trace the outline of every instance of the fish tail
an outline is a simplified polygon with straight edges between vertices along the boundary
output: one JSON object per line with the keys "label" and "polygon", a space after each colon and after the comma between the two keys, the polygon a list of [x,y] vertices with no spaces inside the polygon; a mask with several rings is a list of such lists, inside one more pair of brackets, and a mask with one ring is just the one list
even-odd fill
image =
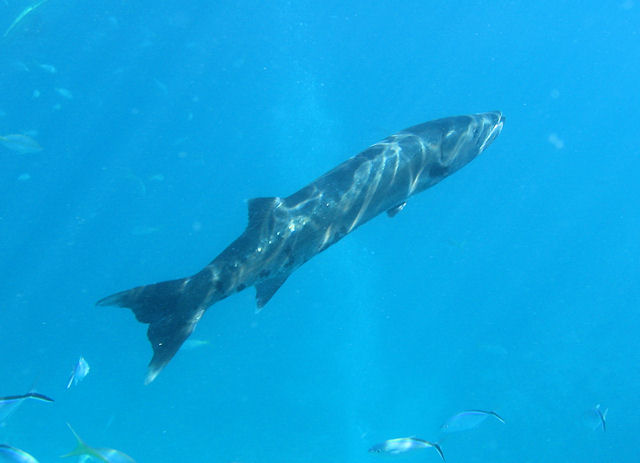
{"label": "fish tail", "polygon": [[499,415],[495,412],[488,412],[492,415],[499,421],[504,424],[506,424],[505,420]]}
{"label": "fish tail", "polygon": [[210,280],[200,273],[191,278],[177,279],[138,287],[106,297],[97,302],[97,306],[117,306],[132,309],[138,321],[149,325],[147,336],[151,343],[154,352],[148,368],[145,384],[152,382],[159,373],[177,352],[182,344],[192,332],[205,310],[204,301],[208,294],[206,290],[198,290],[210,284]]}
{"label": "fish tail", "polygon": [[439,444],[440,443],[435,442],[430,444],[432,445],[432,447],[436,450],[444,462],[446,463],[446,458],[445,460],[444,454]]}
{"label": "fish tail", "polygon": [[110,462],[101,455],[94,449],[85,443],[74,430],[69,423],[66,423],[70,430],[73,434],[77,441],[76,448],[70,452],[60,456],[63,458],[77,456],[88,455],[104,462],[109,463]]}

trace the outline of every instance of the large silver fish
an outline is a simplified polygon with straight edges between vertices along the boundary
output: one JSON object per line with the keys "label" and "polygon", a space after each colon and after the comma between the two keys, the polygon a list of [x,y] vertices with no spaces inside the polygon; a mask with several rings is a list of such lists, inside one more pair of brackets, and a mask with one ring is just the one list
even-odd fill
{"label": "large silver fish", "polygon": [[206,267],[190,277],[142,286],[106,297],[96,304],[103,306],[112,305],[131,308],[139,322],[149,324],[148,334],[154,353],[145,382],[151,382],[174,355],[193,330],[207,308],[219,301],[250,286],[255,286],[258,308],[264,306],[295,269],[374,217],[386,211],[392,217],[402,209],[410,197],[434,185],[463,167],[486,149],[502,130],[504,118],[499,111],[490,112],[441,119],[421,124],[392,135],[339,165],[316,180],[290,196],[257,198],[249,201],[249,222],[246,230]]}

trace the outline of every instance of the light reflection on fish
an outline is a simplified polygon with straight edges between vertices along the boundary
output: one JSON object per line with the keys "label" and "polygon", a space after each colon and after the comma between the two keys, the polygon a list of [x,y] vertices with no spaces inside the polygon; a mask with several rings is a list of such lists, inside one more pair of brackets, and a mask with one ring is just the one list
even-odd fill
{"label": "light reflection on fish", "polygon": [[26,463],[38,463],[38,460],[28,453],[20,449],[15,448],[5,444],[0,444],[0,461],[3,462]]}
{"label": "light reflection on fish", "polygon": [[506,422],[498,414],[492,411],[474,410],[466,410],[455,414],[448,419],[441,427],[441,432],[447,433],[464,431],[472,429],[478,426],[490,416],[494,417],[503,424]]}
{"label": "light reflection on fish", "polygon": [[35,139],[23,134],[7,134],[9,135],[0,136],[0,143],[6,148],[20,154],[28,154],[42,151],[42,147]]}
{"label": "light reflection on fish", "polygon": [[600,404],[597,405],[586,413],[586,422],[587,426],[594,431],[602,429],[601,430],[606,433],[606,416],[608,412],[608,408],[603,411],[600,407]]}
{"label": "light reflection on fish", "polygon": [[382,453],[394,455],[407,452],[412,450],[433,447],[438,453],[444,462],[446,461],[441,448],[437,443],[414,437],[407,437],[403,438],[398,438],[390,439],[375,445],[369,449],[369,452],[374,453]]}
{"label": "light reflection on fish", "polygon": [[0,397],[0,423],[6,419],[27,399],[33,399],[41,401],[49,402],[53,402],[54,400],[42,394],[34,392],[30,392],[25,394],[12,396]]}
{"label": "light reflection on fish", "polygon": [[87,361],[81,356],[78,361],[71,373],[67,386],[67,390],[73,385],[75,386],[87,376],[90,370],[90,367]]}
{"label": "light reflection on fish", "polygon": [[81,461],[86,461],[88,456],[106,463],[135,463],[135,461],[129,456],[118,450],[108,448],[92,447],[86,444],[78,435],[68,423],[67,424],[77,441],[76,448],[70,452],[61,456],[64,458],[66,457],[79,456]]}

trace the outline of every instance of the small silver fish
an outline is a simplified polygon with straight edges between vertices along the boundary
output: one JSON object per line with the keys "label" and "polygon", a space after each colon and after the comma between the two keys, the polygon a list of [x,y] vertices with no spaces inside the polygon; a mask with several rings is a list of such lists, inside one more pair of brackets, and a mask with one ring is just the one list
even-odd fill
{"label": "small silver fish", "polygon": [[25,8],[14,20],[8,28],[3,35],[3,38],[6,38],[10,33],[24,18],[26,16],[48,0],[40,0],[40,1],[32,5]]}
{"label": "small silver fish", "polygon": [[206,340],[198,339],[188,339],[183,345],[181,349],[187,351],[193,350],[202,347],[210,345],[210,341]]}
{"label": "small silver fish", "polygon": [[600,404],[597,405],[586,413],[586,423],[591,429],[595,431],[600,429],[604,432],[606,432],[606,417],[608,412],[608,408],[603,411],[600,407]]}
{"label": "small silver fish", "polygon": [[25,463],[39,463],[33,456],[22,450],[5,444],[0,444],[0,461],[6,462]]}
{"label": "small silver fish", "polygon": [[440,446],[436,443],[413,437],[406,437],[404,438],[398,438],[390,439],[375,445],[369,449],[369,452],[374,453],[382,453],[394,455],[407,452],[412,450],[433,447],[438,453],[444,462],[446,461],[444,455]]}
{"label": "small silver fish", "polygon": [[73,95],[71,91],[65,88],[62,88],[58,87],[60,88],[55,88],[55,90],[58,94],[64,98],[69,100],[73,99]]}
{"label": "small silver fish", "polygon": [[71,373],[67,386],[67,390],[73,385],[75,386],[87,376],[90,370],[90,367],[87,361],[81,356],[78,361]]}
{"label": "small silver fish", "polygon": [[42,394],[34,392],[30,392],[25,394],[10,396],[0,397],[0,423],[10,416],[26,399],[33,399],[48,402],[53,402],[54,400]]}
{"label": "small silver fish", "polygon": [[490,416],[494,417],[503,424],[506,422],[498,414],[492,411],[474,410],[466,410],[455,414],[448,419],[441,427],[441,432],[449,433],[452,432],[458,432],[472,429],[478,426]]}
{"label": "small silver fish", "polygon": [[14,151],[21,154],[26,154],[38,152],[43,149],[35,139],[23,134],[7,134],[9,135],[0,136],[0,144],[4,145],[7,149]]}
{"label": "small silver fish", "polygon": [[131,231],[131,234],[135,236],[143,236],[152,234],[157,232],[161,229],[159,227],[153,226],[137,225],[139,226],[135,226]]}
{"label": "small silver fish", "polygon": [[38,64],[38,67],[44,71],[51,74],[56,74],[57,72],[57,70],[55,66],[48,64]]}

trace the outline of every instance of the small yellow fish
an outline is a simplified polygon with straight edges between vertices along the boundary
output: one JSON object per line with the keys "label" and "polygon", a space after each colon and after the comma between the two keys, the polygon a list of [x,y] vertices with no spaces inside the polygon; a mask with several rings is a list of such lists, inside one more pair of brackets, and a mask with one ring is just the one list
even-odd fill
{"label": "small yellow fish", "polygon": [[0,136],[0,143],[6,148],[21,154],[26,154],[38,152],[44,148],[34,139],[24,134],[8,134],[10,135]]}
{"label": "small yellow fish", "polygon": [[129,456],[118,450],[107,448],[97,448],[91,447],[86,444],[82,440],[67,422],[67,425],[77,440],[77,445],[75,449],[68,453],[61,456],[61,457],[84,456],[92,457],[105,463],[135,463],[135,461]]}

